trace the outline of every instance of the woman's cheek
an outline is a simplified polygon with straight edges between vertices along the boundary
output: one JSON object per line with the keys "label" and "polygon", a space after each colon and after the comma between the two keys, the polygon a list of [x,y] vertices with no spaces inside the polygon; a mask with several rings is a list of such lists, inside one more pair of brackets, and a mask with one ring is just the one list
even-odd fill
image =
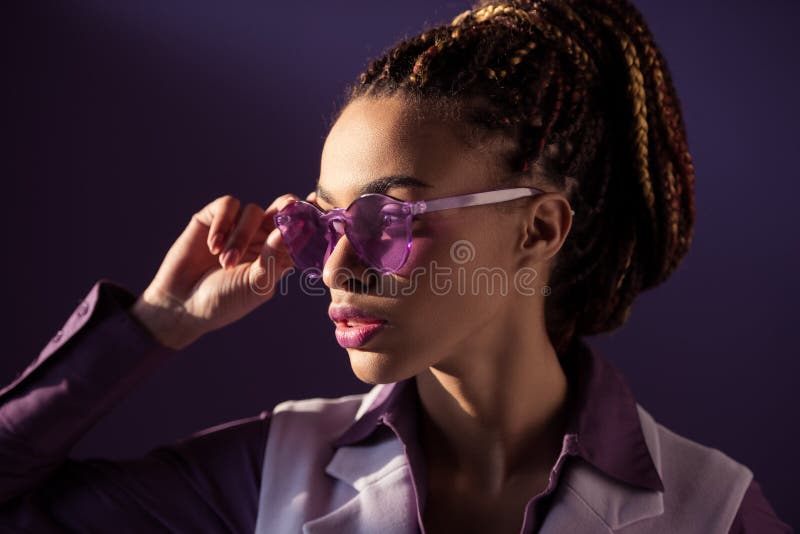
{"label": "woman's cheek", "polygon": [[418,285],[423,279],[427,279],[432,269],[442,262],[440,258],[442,245],[448,238],[448,234],[446,225],[426,222],[415,227],[413,235],[411,248],[407,261],[397,274],[405,281]]}
{"label": "woman's cheek", "polygon": [[427,299],[434,297],[443,300],[452,295],[448,289],[457,283],[457,274],[465,268],[472,269],[470,263],[474,258],[475,248],[473,243],[464,236],[469,234],[468,229],[460,228],[447,219],[430,219],[418,224],[414,231],[412,245],[407,262],[397,274],[404,286],[403,296],[418,299]]}

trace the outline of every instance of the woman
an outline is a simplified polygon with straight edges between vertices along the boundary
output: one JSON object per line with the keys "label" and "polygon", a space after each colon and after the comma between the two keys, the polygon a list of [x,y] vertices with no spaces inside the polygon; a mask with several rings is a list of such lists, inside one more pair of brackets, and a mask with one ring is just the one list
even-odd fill
{"label": "woman", "polygon": [[[1,523],[12,531],[335,532],[789,532],[765,499],[750,470],[718,450],[693,442],[660,425],[633,398],[621,374],[581,339],[622,326],[638,293],[666,280],[690,247],[694,216],[693,170],[679,105],[666,64],[639,12],[625,0],[480,2],[450,22],[402,41],[373,62],[354,84],[325,141],[318,187],[303,200],[289,193],[266,208],[223,195],[198,211],[167,253],[153,281],[139,297],[107,279],[99,281],[60,332],[20,377],[0,392]],[[69,460],[70,445],[166,358],[210,332],[237,320],[275,296],[278,280],[295,268],[320,278],[331,292],[330,316],[357,377],[375,387],[367,394],[284,402],[268,412],[206,430],[134,461]]]}

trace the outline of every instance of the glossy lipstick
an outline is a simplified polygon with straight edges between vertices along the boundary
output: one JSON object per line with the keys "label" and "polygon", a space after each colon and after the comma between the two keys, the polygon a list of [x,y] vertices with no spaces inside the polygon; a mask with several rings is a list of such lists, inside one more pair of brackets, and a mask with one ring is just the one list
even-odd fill
{"label": "glossy lipstick", "polygon": [[345,348],[356,348],[364,345],[367,341],[384,328],[384,323],[373,323],[353,326],[347,326],[337,325],[335,332],[338,344]]}
{"label": "glossy lipstick", "polygon": [[340,346],[347,348],[356,348],[366,344],[368,340],[384,329],[387,322],[386,320],[375,316],[353,306],[336,306],[329,309],[329,316],[336,325],[335,335]]}

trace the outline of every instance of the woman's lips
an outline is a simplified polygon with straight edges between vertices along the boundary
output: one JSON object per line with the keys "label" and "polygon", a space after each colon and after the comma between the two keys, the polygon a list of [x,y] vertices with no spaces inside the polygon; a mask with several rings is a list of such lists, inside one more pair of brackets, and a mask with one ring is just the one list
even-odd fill
{"label": "woman's lips", "polygon": [[340,321],[336,323],[336,328],[335,333],[338,343],[345,348],[356,348],[362,346],[370,339],[385,328],[386,321],[374,319],[354,318],[346,321]]}
{"label": "woman's lips", "polygon": [[370,339],[386,327],[387,320],[372,312],[350,304],[342,304],[336,305],[332,304],[329,309],[329,316],[336,325],[336,338],[341,346],[347,348],[353,348],[362,346]]}

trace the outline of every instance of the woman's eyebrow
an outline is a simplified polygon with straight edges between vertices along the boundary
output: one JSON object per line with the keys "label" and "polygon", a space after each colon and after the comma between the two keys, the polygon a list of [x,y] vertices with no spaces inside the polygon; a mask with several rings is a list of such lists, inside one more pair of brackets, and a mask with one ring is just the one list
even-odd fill
{"label": "woman's eyebrow", "polygon": [[[389,190],[396,187],[431,188],[433,186],[412,176],[406,175],[392,175],[379,178],[368,183],[362,187],[357,196],[360,196],[364,194],[375,193],[385,194]],[[318,181],[316,191],[317,197],[329,204],[335,205],[333,195],[322,187]]]}

